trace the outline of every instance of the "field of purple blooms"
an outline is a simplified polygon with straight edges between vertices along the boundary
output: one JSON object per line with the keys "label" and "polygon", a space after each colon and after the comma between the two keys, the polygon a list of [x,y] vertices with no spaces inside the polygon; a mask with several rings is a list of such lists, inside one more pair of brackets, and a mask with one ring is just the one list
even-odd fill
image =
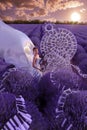
{"label": "field of purple blooms", "polygon": [[[15,96],[22,95],[24,99],[25,99],[27,112],[31,115],[32,122],[30,125],[30,129],[28,130],[87,130],[87,79],[85,79],[81,77],[75,73],[71,73],[68,69],[62,70],[62,69],[47,73],[43,76],[39,82],[31,76],[31,75],[28,71],[20,69],[11,69],[15,67],[13,66],[15,65],[5,63],[4,59],[0,58],[0,82],[2,89],[5,88],[4,92],[0,94],[0,129],[3,129],[2,128],[7,121],[16,114],[17,114]],[[65,28],[71,31],[76,37],[78,45],[77,47],[77,51],[75,55],[72,60],[72,63],[80,67],[80,68],[82,72],[83,73],[87,74],[87,26],[85,25],[67,25],[59,24],[54,26],[56,26],[56,28],[60,27]],[[13,28],[17,29],[25,33],[39,49],[40,51],[40,45],[41,39],[44,34],[43,31],[42,24],[10,24]]]}

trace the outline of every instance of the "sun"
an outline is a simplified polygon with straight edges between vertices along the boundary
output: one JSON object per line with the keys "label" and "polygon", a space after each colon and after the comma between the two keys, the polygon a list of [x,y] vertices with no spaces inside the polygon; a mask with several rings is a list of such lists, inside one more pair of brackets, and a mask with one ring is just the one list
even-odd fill
{"label": "sun", "polygon": [[80,14],[77,12],[73,12],[71,15],[71,20],[74,22],[79,22],[81,18]]}

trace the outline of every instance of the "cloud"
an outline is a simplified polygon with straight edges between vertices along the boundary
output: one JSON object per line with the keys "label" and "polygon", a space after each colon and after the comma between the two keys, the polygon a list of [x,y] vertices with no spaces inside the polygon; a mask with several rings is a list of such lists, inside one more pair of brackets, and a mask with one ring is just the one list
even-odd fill
{"label": "cloud", "polygon": [[34,11],[31,13],[30,12],[30,16],[36,17],[45,16],[48,14],[47,10],[46,10],[42,8],[38,8],[38,10]]}
{"label": "cloud", "polygon": [[59,10],[61,10],[65,9],[78,7],[84,5],[84,3],[76,0],[72,1],[74,0],[48,0],[46,4],[47,9],[51,11],[52,12]]}
{"label": "cloud", "polygon": [[84,3],[79,0],[0,0],[0,12],[1,18],[2,16],[5,20],[7,17],[8,16],[10,16],[7,18],[12,19],[9,17],[16,17],[14,18],[17,19],[26,19],[24,20],[28,19],[26,20],[32,19],[38,17],[43,17],[48,15],[49,13],[58,11],[59,10],[64,10],[70,8],[75,8],[83,5]]}
{"label": "cloud", "polygon": [[16,8],[15,15],[16,18],[19,19],[32,20],[34,20],[32,19],[39,17],[37,18],[41,17],[46,16],[46,14],[48,14],[48,12],[42,8],[36,8],[34,11],[26,9],[27,8],[21,7],[23,8],[18,9],[20,8]]}
{"label": "cloud", "polygon": [[65,8],[73,8],[81,6],[85,5],[84,4],[83,2],[75,1],[69,1],[71,2],[66,2],[65,4]]}
{"label": "cloud", "polygon": [[4,11],[5,10],[11,9],[13,7],[12,3],[8,2],[4,3],[0,3],[0,10]]}
{"label": "cloud", "polygon": [[85,10],[87,9],[84,8],[80,9],[81,14],[82,13],[85,13],[87,11]]}

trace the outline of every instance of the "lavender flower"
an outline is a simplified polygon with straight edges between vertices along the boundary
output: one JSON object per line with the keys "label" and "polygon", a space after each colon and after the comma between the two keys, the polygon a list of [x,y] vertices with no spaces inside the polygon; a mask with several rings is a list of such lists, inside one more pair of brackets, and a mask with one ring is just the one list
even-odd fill
{"label": "lavender flower", "polygon": [[78,130],[76,129],[81,130],[85,130],[87,127],[87,123],[85,119],[86,119],[87,107],[86,101],[87,95],[87,91],[78,91],[76,92],[74,94],[74,92],[67,97],[64,108],[64,112],[66,117],[68,121],[68,122],[72,123],[75,130]]}
{"label": "lavender flower", "polygon": [[40,112],[37,107],[33,102],[26,101],[27,110],[28,112],[32,117],[32,122],[30,128],[31,126],[31,130],[48,130],[48,125],[45,118],[43,117],[43,113]]}
{"label": "lavender flower", "polygon": [[16,108],[15,96],[12,94],[4,92],[5,93],[0,93],[0,130],[2,127],[9,119],[10,118],[16,114],[17,113]]}
{"label": "lavender flower", "polygon": [[38,93],[36,87],[37,89],[37,85],[33,79],[33,78],[28,71],[23,70],[21,69],[17,69],[19,70],[14,70],[8,73],[4,78],[2,82],[2,88],[5,87],[5,91],[7,91],[11,93],[14,93],[16,95],[22,95],[25,99],[30,100],[34,100],[36,96]]}

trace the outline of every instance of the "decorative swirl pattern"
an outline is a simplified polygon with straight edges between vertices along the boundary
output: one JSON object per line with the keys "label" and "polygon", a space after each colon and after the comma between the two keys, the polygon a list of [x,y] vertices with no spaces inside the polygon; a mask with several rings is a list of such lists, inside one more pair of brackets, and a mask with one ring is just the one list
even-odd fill
{"label": "decorative swirl pattern", "polygon": [[70,60],[72,59],[75,54],[77,50],[77,42],[75,36],[68,30],[63,28],[59,28],[56,30],[53,26],[52,24],[48,24],[46,25],[45,26],[45,33],[43,37],[42,38],[40,45],[40,49],[42,54],[44,53],[45,57],[43,57],[47,60],[48,64],[47,66],[49,69],[49,65],[51,67],[52,65],[52,67],[56,66],[54,67],[59,68],[58,65],[60,66],[62,61],[63,66],[67,66],[65,65],[70,64]]}

